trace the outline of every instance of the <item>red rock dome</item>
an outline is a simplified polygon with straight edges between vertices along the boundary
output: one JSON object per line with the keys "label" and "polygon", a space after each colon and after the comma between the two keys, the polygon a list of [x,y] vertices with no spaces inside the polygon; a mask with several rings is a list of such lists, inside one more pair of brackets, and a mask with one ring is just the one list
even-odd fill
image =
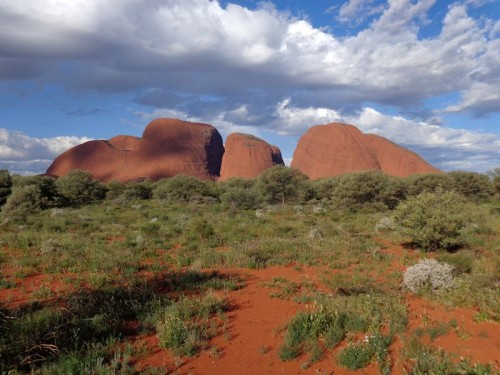
{"label": "red rock dome", "polygon": [[293,160],[290,166],[300,170],[312,179],[368,170],[376,170],[380,169],[379,164],[374,154],[369,147],[363,133],[358,129],[351,125],[336,123],[311,127],[300,139],[293,156]]}
{"label": "red rock dome", "polygon": [[155,180],[180,174],[190,175],[202,179],[215,179],[220,173],[221,160],[224,150],[220,134],[213,126],[206,124],[194,123],[173,119],[156,119],[149,124],[144,131],[142,138],[121,135],[113,138],[108,141],[91,141],[72,148],[57,157],[47,171],[47,175],[61,176],[66,174],[73,169],[82,169],[88,171],[96,178],[104,182],[115,180],[124,182],[148,177]]}
{"label": "red rock dome", "polygon": [[417,173],[440,173],[440,171],[429,164],[413,152],[391,142],[385,138],[374,135],[365,135],[353,125],[334,123],[311,127],[300,139],[294,154],[291,166],[300,170],[312,179],[324,177],[330,177],[342,174],[371,170],[381,170],[392,175],[402,177]]}
{"label": "red rock dome", "polygon": [[263,140],[254,136],[240,133],[233,133],[227,137],[225,145],[225,152],[222,161],[220,179],[225,180],[232,177],[252,178],[257,176],[267,169],[276,165],[284,165],[280,150],[275,146],[270,145]]}
{"label": "red rock dome", "polygon": [[390,175],[403,177],[413,174],[440,173],[442,172],[428,163],[415,153],[390,141],[383,137],[372,134],[367,134],[365,137],[371,149],[374,153],[379,163],[381,170]]}

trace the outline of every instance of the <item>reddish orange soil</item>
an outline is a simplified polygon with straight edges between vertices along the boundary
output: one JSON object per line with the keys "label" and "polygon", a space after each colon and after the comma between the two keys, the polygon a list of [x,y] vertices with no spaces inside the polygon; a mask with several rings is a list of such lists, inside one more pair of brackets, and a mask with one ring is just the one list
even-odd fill
{"label": "reddish orange soil", "polygon": [[[159,368],[166,373],[185,374],[306,374],[379,374],[378,366],[374,363],[362,370],[352,372],[338,366],[335,359],[339,349],[326,353],[322,360],[309,366],[307,354],[287,362],[280,361],[278,353],[284,340],[286,325],[297,312],[314,308],[314,306],[294,302],[293,298],[283,299],[271,297],[278,290],[270,286],[274,278],[281,278],[298,283],[309,282],[314,284],[320,292],[330,292],[321,282],[320,277],[325,271],[325,267],[298,267],[290,266],[271,267],[264,270],[218,269],[219,274],[237,276],[243,281],[240,290],[223,292],[231,307],[227,314],[227,321],[222,333],[210,342],[210,348],[191,358],[177,358],[170,352],[159,347],[157,335],[137,336],[129,340],[139,353],[132,363],[139,372],[151,368]],[[419,328],[424,330],[442,323],[450,325],[448,332],[432,340],[427,332],[422,335],[422,341],[457,355],[454,359],[467,358],[473,363],[490,363],[500,369],[500,325],[493,322],[474,322],[475,309],[449,308],[408,294],[406,299],[409,312],[409,324],[407,335],[411,335]],[[47,300],[76,286],[60,281],[70,279],[52,275],[34,275],[16,279],[13,287],[0,290],[0,300],[10,307],[16,307],[33,299],[33,293],[44,286],[52,293]],[[397,338],[390,349],[394,375],[405,372],[399,353],[403,345],[404,338]],[[401,256],[402,247],[392,247],[383,251],[389,254]]]}
{"label": "reddish orange soil", "polygon": [[[144,370],[149,367],[164,368],[166,372],[181,374],[312,374],[379,374],[376,363],[356,372],[339,367],[334,358],[339,349],[327,354],[322,360],[307,367],[308,355],[303,355],[295,360],[284,362],[279,359],[278,350],[283,343],[286,325],[297,312],[313,308],[313,306],[297,304],[290,299],[282,299],[270,297],[276,289],[269,287],[269,283],[277,277],[296,282],[307,280],[317,284],[319,289],[325,289],[316,276],[322,272],[313,267],[303,268],[285,267],[274,267],[263,270],[226,270],[232,274],[239,274],[244,281],[244,286],[239,290],[225,293],[232,307],[228,315],[228,322],[225,333],[216,338],[212,341],[209,349],[192,358],[175,359],[173,354],[159,348],[156,336],[140,337],[135,345],[144,348],[144,354],[134,365],[139,370]],[[435,346],[456,355],[456,361],[466,357],[473,363],[489,363],[499,367],[500,343],[500,326],[492,322],[475,322],[473,318],[476,311],[472,309],[450,309],[408,294],[409,322],[408,333],[412,333],[415,329],[435,325],[439,322],[448,323],[454,320],[456,328],[450,328],[448,333],[438,337],[431,343]],[[402,343],[399,337],[390,349],[393,364],[393,374],[404,374],[403,364],[398,356]],[[429,345],[432,340],[424,335],[421,339]]]}

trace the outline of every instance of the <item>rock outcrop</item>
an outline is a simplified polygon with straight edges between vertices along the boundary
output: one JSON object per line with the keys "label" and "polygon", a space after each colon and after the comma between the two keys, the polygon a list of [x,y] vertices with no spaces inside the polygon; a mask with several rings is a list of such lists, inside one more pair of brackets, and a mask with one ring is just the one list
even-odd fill
{"label": "rock outcrop", "polygon": [[440,173],[440,171],[426,162],[416,154],[402,147],[397,145],[382,137],[374,135],[366,135],[352,125],[336,123],[311,127],[300,139],[294,154],[291,166],[300,170],[312,179],[324,177],[331,177],[342,174],[371,170],[379,170],[392,175],[402,177],[417,173]]}
{"label": "rock outcrop", "polygon": [[[155,180],[181,174],[191,175],[200,179],[223,180],[233,177],[253,178],[258,176],[265,170],[276,165],[284,165],[280,150],[261,139],[251,135],[236,133],[229,135],[224,149],[221,136],[216,128],[208,124],[188,122],[174,119],[156,119],[147,125],[141,138],[127,135],[119,135],[107,140],[98,140],[86,142],[68,150],[56,158],[46,172],[47,175],[62,176],[74,169],[82,169],[91,173],[93,177],[104,182],[115,180],[125,182],[148,178]],[[426,162],[416,154],[377,135],[365,135],[353,125],[334,123],[311,127],[301,138],[294,153],[291,166],[300,170],[312,179],[368,170],[380,170],[392,175],[401,177],[417,173],[440,173],[440,171]]]}
{"label": "rock outcrop", "polygon": [[280,150],[275,146],[270,145],[263,140],[252,135],[237,133],[233,133],[228,136],[225,143],[225,152],[222,161],[220,179],[225,180],[233,177],[252,178],[257,176],[267,169],[276,165],[284,165]]}
{"label": "rock outcrop", "polygon": [[367,134],[365,137],[371,149],[378,161],[381,170],[388,174],[395,176],[407,176],[412,174],[441,173],[441,171],[428,163],[415,153],[405,148],[398,145],[383,137],[372,134]]}
{"label": "rock outcrop", "polygon": [[104,182],[118,180],[123,182],[146,178],[155,180],[180,174],[190,175],[202,179],[216,179],[220,172],[221,162],[224,151],[222,139],[218,131],[212,126],[207,124],[186,122],[174,119],[155,119],[145,129],[141,138],[119,135],[107,141],[100,140],[87,142],[72,148],[57,157],[47,171],[47,175],[61,176],[66,174],[73,169],[82,169],[88,171],[96,178]]}
{"label": "rock outcrop", "polygon": [[379,165],[375,156],[368,145],[364,135],[361,131],[354,126],[337,123],[311,127],[300,139],[293,156],[291,167],[296,168],[300,170],[312,179],[368,170],[375,170],[379,169]]}

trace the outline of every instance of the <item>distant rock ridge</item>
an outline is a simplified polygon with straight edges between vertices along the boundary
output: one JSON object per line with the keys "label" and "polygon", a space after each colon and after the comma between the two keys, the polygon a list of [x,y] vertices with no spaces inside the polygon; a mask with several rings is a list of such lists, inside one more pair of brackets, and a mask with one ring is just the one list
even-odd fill
{"label": "distant rock ridge", "polygon": [[[283,163],[279,149],[254,136],[241,134],[233,134],[228,137],[229,143],[228,152],[225,154],[221,136],[215,127],[208,124],[188,122],[175,119],[163,118],[154,120],[147,125],[141,138],[127,135],[119,135],[107,140],[94,140],[76,146],[59,155],[48,168],[46,175],[62,176],[74,169],[81,169],[90,172],[94,178],[107,182],[114,180],[125,182],[148,178],[155,180],[181,174],[189,175],[205,180],[217,180],[221,174],[221,165],[224,160],[223,179],[234,177],[255,177],[268,168]],[[245,139],[245,142],[232,142],[233,139]]]}
{"label": "distant rock ridge", "polygon": [[[233,177],[251,178],[256,177],[265,170],[276,165],[284,165],[280,149],[253,135],[234,133],[229,135],[224,146],[220,135],[216,128],[209,124],[189,122],[170,118],[154,119],[147,125],[141,137],[118,135],[108,140],[94,140],[76,146],[59,155],[48,168],[46,175],[62,176],[74,169],[81,169],[90,172],[94,178],[107,182],[114,180],[125,182],[148,178],[156,180],[180,174],[190,175],[204,180],[226,180]],[[381,170],[391,175],[402,176],[417,173],[441,173],[416,154],[379,136],[364,134],[353,125],[333,123],[331,124],[311,127],[301,138],[297,146],[291,166],[300,170],[313,179],[366,170]]]}
{"label": "distant rock ridge", "polygon": [[291,167],[299,169],[311,179],[316,179],[324,177],[331,177],[346,173],[350,173],[371,170],[380,170],[393,176],[404,177],[412,174],[435,173],[441,173],[441,171],[429,164],[414,152],[395,144],[383,137],[375,135],[362,133],[359,129],[352,125],[337,123],[313,126],[301,137],[295,150]]}

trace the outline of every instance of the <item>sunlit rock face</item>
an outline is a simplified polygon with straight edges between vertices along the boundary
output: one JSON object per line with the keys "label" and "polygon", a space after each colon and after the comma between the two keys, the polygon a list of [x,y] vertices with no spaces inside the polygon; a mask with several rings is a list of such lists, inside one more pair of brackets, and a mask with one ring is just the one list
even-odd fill
{"label": "sunlit rock face", "polygon": [[337,176],[341,174],[373,170],[381,170],[388,174],[401,177],[418,173],[440,173],[440,171],[426,162],[418,155],[379,136],[363,134],[359,129],[352,125],[336,123],[312,127],[301,137],[293,156],[291,167],[299,169],[312,179]]}
{"label": "sunlit rock face", "polygon": [[227,137],[225,145],[225,152],[222,161],[220,179],[225,180],[233,177],[250,178],[256,177],[267,169],[276,165],[284,165],[280,150],[276,146],[272,146],[262,139],[247,134],[233,133]]}

